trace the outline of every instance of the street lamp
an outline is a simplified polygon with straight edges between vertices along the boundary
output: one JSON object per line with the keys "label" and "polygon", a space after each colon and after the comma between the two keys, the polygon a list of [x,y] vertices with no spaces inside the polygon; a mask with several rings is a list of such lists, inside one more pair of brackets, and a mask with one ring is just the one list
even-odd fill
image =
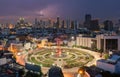
{"label": "street lamp", "polygon": [[85,71],[85,69],[83,68],[79,68],[78,71],[78,76],[76,77],[84,77]]}
{"label": "street lamp", "polygon": [[95,42],[91,41],[90,44],[91,42],[91,50],[93,47],[93,43]]}
{"label": "street lamp", "polygon": [[83,70],[79,70],[78,72],[79,74],[83,74]]}
{"label": "street lamp", "polygon": [[72,36],[71,39],[74,40],[74,36]]}
{"label": "street lamp", "polygon": [[71,42],[72,44],[70,45],[75,46],[75,37],[73,35],[71,38]]}

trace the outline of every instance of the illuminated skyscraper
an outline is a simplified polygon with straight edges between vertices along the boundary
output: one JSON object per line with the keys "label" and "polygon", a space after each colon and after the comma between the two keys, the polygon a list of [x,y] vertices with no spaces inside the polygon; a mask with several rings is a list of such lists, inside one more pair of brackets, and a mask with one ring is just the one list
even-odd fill
{"label": "illuminated skyscraper", "polygon": [[21,16],[17,22],[17,26],[15,27],[20,28],[21,28],[24,27],[22,28],[29,26],[28,22],[25,22],[25,19],[22,17]]}
{"label": "illuminated skyscraper", "polygon": [[24,24],[24,19],[25,18],[21,17],[20,16],[19,21],[21,24]]}

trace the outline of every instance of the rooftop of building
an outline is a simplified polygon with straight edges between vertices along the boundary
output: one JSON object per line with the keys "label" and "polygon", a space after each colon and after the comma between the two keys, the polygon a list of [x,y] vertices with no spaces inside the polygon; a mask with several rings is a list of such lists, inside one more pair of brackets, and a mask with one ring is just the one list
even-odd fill
{"label": "rooftop of building", "polygon": [[112,64],[113,65],[117,64],[118,61],[120,61],[120,56],[118,55],[113,55],[108,59],[107,60],[103,59],[97,60],[104,63]]}

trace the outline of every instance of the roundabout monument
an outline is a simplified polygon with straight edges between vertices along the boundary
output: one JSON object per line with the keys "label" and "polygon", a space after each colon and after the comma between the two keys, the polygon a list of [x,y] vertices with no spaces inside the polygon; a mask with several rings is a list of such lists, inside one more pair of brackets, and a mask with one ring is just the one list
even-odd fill
{"label": "roundabout monument", "polygon": [[82,51],[71,48],[60,48],[58,52],[58,48],[42,48],[44,49],[37,50],[33,50],[33,52],[26,57],[28,59],[25,59],[29,62],[45,67],[50,67],[54,64],[56,64],[61,67],[65,69],[76,67],[80,67],[85,65],[89,62],[93,60],[94,58],[93,56],[85,52],[82,52]]}
{"label": "roundabout monument", "polygon": [[86,52],[81,51],[73,48],[67,48],[61,47],[61,39],[57,38],[56,39],[56,47],[52,47],[35,50],[33,50],[33,52],[28,54],[26,58],[27,62],[33,63],[34,64],[39,65],[43,67],[50,67],[54,64],[62,68],[67,69],[75,67],[80,67],[85,65],[89,62],[93,60],[94,58],[93,56]]}

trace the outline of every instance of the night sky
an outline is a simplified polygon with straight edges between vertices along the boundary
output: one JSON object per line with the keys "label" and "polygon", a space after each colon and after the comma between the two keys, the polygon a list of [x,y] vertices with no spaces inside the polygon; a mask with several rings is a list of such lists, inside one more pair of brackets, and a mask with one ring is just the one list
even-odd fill
{"label": "night sky", "polygon": [[11,20],[20,17],[20,16],[28,18],[33,18],[42,16],[46,18],[55,18],[56,16],[60,16],[62,18],[66,18],[77,19],[84,20],[84,15],[86,14],[90,14],[94,17],[92,18],[98,18],[102,20],[103,19],[119,19],[120,17],[120,0],[0,0],[0,21],[5,20]]}

